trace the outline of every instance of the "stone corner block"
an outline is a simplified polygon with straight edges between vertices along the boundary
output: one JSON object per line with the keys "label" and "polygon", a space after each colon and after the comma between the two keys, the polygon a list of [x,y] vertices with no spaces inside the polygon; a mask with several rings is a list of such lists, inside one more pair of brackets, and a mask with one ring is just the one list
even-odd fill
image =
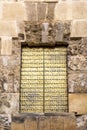
{"label": "stone corner block", "polygon": [[87,37],[87,20],[74,20],[72,21],[71,30],[71,38],[76,37],[74,38],[79,37]]}
{"label": "stone corner block", "polygon": [[85,93],[76,93],[72,94],[69,94],[69,112],[73,112],[77,114],[87,114],[87,94]]}

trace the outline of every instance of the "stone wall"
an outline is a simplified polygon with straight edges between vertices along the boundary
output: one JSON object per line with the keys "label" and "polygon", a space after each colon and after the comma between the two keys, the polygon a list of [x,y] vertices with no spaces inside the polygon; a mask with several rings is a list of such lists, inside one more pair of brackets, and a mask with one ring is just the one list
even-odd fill
{"label": "stone wall", "polygon": [[11,126],[12,130],[20,130],[18,129],[25,130],[29,130],[27,129],[34,130],[57,130],[55,129],[60,130],[70,130],[71,126],[72,128],[72,130],[75,130],[76,124],[75,120],[75,116],[73,114],[59,113],[61,114],[56,113],[58,114],[46,114],[34,115],[30,115],[26,114],[21,116],[16,116],[13,118],[13,122]]}
{"label": "stone wall", "polygon": [[[11,117],[11,116],[19,113],[19,102],[20,82],[20,78],[21,56],[21,44],[29,44],[27,45],[32,46],[45,45],[50,46],[61,45],[59,44],[66,45],[68,42],[67,50],[68,77],[69,112],[73,112],[82,115],[77,117],[77,130],[86,130],[87,128],[87,109],[86,111],[87,105],[87,100],[86,102],[87,94],[87,39],[87,1],[85,0],[76,0],[78,1],[72,0],[31,0],[1,0],[0,3],[0,126],[2,130],[3,130],[2,127],[10,129]],[[79,102],[79,98],[80,96],[80,100]]]}

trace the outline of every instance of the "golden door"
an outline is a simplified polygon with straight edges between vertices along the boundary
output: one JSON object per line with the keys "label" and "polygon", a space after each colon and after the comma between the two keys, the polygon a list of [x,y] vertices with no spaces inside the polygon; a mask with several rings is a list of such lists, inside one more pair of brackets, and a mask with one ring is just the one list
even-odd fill
{"label": "golden door", "polygon": [[36,48],[22,47],[22,54],[21,77],[21,83],[20,102],[20,112],[23,113],[42,113],[59,112],[67,112],[67,73],[66,62],[67,48],[65,47],[46,48]]}

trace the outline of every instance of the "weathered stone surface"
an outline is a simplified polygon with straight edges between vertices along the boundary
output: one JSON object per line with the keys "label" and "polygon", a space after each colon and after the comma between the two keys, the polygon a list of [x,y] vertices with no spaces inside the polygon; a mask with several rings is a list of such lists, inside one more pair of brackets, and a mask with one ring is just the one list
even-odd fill
{"label": "weathered stone surface", "polygon": [[[68,55],[72,55],[70,56],[75,55],[81,55],[86,56],[87,54],[87,43],[86,45],[87,41],[87,38],[79,38],[81,39],[73,40],[69,41],[68,51]],[[84,51],[83,52],[83,50],[84,50]]]}
{"label": "weathered stone surface", "polygon": [[27,119],[25,119],[25,124],[24,122],[25,126],[25,130],[29,130],[27,129],[33,130],[37,130],[37,118],[35,117],[27,117]]}
{"label": "weathered stone surface", "polygon": [[18,38],[20,43],[23,44],[21,43],[26,42],[25,27],[25,22],[23,21],[17,21],[18,31]]}
{"label": "weathered stone surface", "polygon": [[[2,70],[0,72],[0,93],[11,92],[16,92],[19,90],[15,91],[14,88],[14,74],[11,69],[10,69],[7,67],[9,69],[5,70],[7,69],[2,68]],[[4,69],[3,73],[2,71]],[[18,87],[17,85],[16,88]]]}
{"label": "weathered stone surface", "polygon": [[18,21],[23,20],[27,20],[26,12],[25,8],[25,4],[21,2],[20,3],[18,2],[10,2],[6,3],[3,3],[3,6],[2,11],[3,9],[2,14],[2,19],[7,20],[20,20]]}
{"label": "weathered stone surface", "polygon": [[7,55],[7,56],[12,54],[12,37],[4,36],[2,37],[1,38],[1,55]]}
{"label": "weathered stone surface", "polygon": [[86,59],[87,57],[83,55],[77,55],[73,56],[68,56],[68,67],[72,70],[76,71],[77,70],[86,71],[87,69],[87,63]]}
{"label": "weathered stone surface", "polygon": [[17,26],[15,21],[0,21],[0,36],[7,36],[18,37]]}
{"label": "weathered stone surface", "polygon": [[0,102],[2,103],[0,109],[0,114],[7,114],[18,113],[19,111],[19,94],[17,93],[3,93],[1,94],[0,95]]}
{"label": "weathered stone surface", "polygon": [[87,91],[87,73],[86,72],[82,73],[84,72],[79,72],[75,73],[73,72],[69,74],[68,77],[68,82],[69,92],[70,92],[74,93],[72,92],[81,93],[86,93]]}
{"label": "weathered stone surface", "polygon": [[[3,71],[3,68],[1,68],[0,75],[0,92],[8,92],[9,90],[10,89],[11,89],[9,85],[8,84],[7,78],[9,77],[7,77],[8,73],[6,73],[7,71]],[[13,83],[13,82],[12,81],[12,83]],[[9,86],[9,87],[8,88],[8,86]],[[4,73],[4,72],[5,72],[5,73]]]}
{"label": "weathered stone surface", "polygon": [[54,19],[57,20],[72,20],[72,4],[69,2],[61,2],[57,4],[56,3],[54,14]]}
{"label": "weathered stone surface", "polygon": [[[38,3],[37,5],[37,9],[38,21],[40,22],[45,20],[46,18],[47,5],[47,3]],[[43,12],[43,13],[42,14],[42,12]]]}
{"label": "weathered stone surface", "polygon": [[30,22],[25,22],[25,27],[26,41],[28,45],[33,46],[41,46],[39,45],[44,46],[55,46],[55,42],[59,45],[63,45],[65,44],[64,41],[68,41],[69,40],[70,28],[70,23],[66,22],[65,24],[60,22],[61,21],[54,23],[48,22],[44,22],[40,24],[39,22],[39,24],[35,23],[34,24],[30,24]]}
{"label": "weathered stone surface", "polygon": [[76,38],[81,37],[87,37],[87,20],[73,20],[71,28],[71,38],[74,37],[78,37]]}
{"label": "weathered stone surface", "polygon": [[29,24],[29,22],[26,22],[25,25],[26,41],[28,44],[28,45],[32,45],[35,46],[36,44],[36,46],[40,44],[41,40],[41,28],[40,24],[33,24],[35,25]]}
{"label": "weathered stone surface", "polygon": [[76,130],[76,119],[74,115],[75,114],[67,113],[53,113],[37,114],[30,114],[26,113],[28,114],[22,114],[14,116],[13,116],[12,120],[14,124],[15,123],[16,126],[16,123],[20,125],[20,123],[23,124],[24,122],[24,127],[25,129],[23,130],[29,130],[27,129],[32,130],[70,130],[71,127],[73,129],[71,130]]}
{"label": "weathered stone surface", "polygon": [[20,72],[19,74],[20,70],[20,58],[21,54],[20,56],[21,50],[21,44],[18,44],[18,39],[14,39],[13,41],[12,39],[12,47],[13,45],[12,51],[12,55],[10,56],[0,56],[0,92],[5,92],[3,93],[8,92],[10,93],[11,91],[12,93],[15,92],[19,92],[20,80]]}
{"label": "weathered stone surface", "polygon": [[69,21],[67,21],[63,23],[64,25],[63,24],[64,28],[63,36],[64,34],[63,39],[64,42],[65,40],[68,44],[69,46],[70,42],[70,35],[71,31],[70,30],[71,26],[71,22]]}
{"label": "weathered stone surface", "polygon": [[37,15],[37,4],[35,3],[31,3],[27,1],[25,1],[25,4],[27,13],[28,21],[30,21],[32,24],[32,22],[36,22],[38,20]]}
{"label": "weathered stone surface", "polygon": [[[20,70],[19,68],[17,69],[16,69],[18,67],[14,68],[15,70],[16,68],[15,72],[14,70],[13,73],[11,69],[7,67],[8,70],[6,72],[6,68],[2,73],[1,71],[0,79],[1,77],[0,82],[0,92],[4,92],[2,93],[9,92],[19,92],[19,88],[20,84],[19,85],[20,81],[20,78],[18,74],[20,73],[17,73],[21,71]],[[16,71],[17,71],[18,72],[16,72]]]}
{"label": "weathered stone surface", "polygon": [[0,130],[2,130],[6,129],[10,130],[11,117],[11,115],[9,113],[8,115],[4,114],[0,114]]}
{"label": "weathered stone surface", "polygon": [[39,124],[38,129],[41,130],[50,130],[51,129],[50,125],[51,126],[50,122],[51,124],[51,118],[49,117],[42,116],[44,117],[40,117],[39,120]]}
{"label": "weathered stone surface", "polygon": [[78,94],[69,94],[69,112],[76,112],[78,114],[87,114],[87,94],[83,93],[82,94],[76,93]]}
{"label": "weathered stone surface", "polygon": [[4,67],[8,66],[8,64],[9,56],[1,56],[1,61],[2,59],[1,63],[2,61],[1,65],[2,63]]}
{"label": "weathered stone surface", "polygon": [[46,19],[51,20],[55,19],[54,18],[54,11],[56,3],[52,2],[53,3],[48,3],[48,10],[47,14]]}
{"label": "weathered stone surface", "polygon": [[2,66],[0,73],[0,93],[3,92],[3,93],[8,92],[6,93],[13,92],[19,92],[20,80],[20,72],[19,74],[20,70],[20,67],[16,67],[18,66],[11,68],[13,67],[8,66],[10,67],[6,66],[7,69],[4,69]]}
{"label": "weathered stone surface", "polygon": [[21,34],[19,33],[24,34],[25,32],[25,25],[24,21],[17,21],[18,30],[18,34]]}
{"label": "weathered stone surface", "polygon": [[87,115],[81,115],[83,116],[78,116],[77,119],[77,129],[75,130],[87,130]]}
{"label": "weathered stone surface", "polygon": [[61,41],[63,41],[63,38],[64,34],[63,36],[64,31],[64,27],[63,23],[57,23],[56,26],[56,35],[55,40],[56,42]]}

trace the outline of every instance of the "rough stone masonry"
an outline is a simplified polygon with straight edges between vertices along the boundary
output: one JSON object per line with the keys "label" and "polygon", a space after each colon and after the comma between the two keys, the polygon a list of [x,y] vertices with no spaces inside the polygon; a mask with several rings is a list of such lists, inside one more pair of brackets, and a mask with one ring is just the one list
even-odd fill
{"label": "rough stone masonry", "polygon": [[[42,122],[45,121],[45,126],[48,126],[48,128],[42,127],[44,125],[37,126],[39,130],[43,128],[46,130],[66,130],[70,129],[75,130],[87,130],[87,1],[85,0],[0,0],[0,130],[12,129],[15,125],[14,130],[21,129],[19,130],[24,130],[25,125],[29,123],[29,119],[32,125],[32,122],[33,121],[34,126],[33,130],[36,129],[37,124],[39,124],[35,122],[41,121],[43,125],[44,123]],[[45,44],[49,46],[55,46],[55,44],[61,45],[59,44],[65,45],[66,43],[68,44],[67,49],[67,56],[68,86],[68,99],[69,113],[76,113],[76,123],[75,120],[75,116],[72,115],[60,114],[56,117],[54,115],[51,117],[43,115],[38,118],[37,115],[35,117],[31,117],[27,119],[23,118],[26,116],[20,118],[19,113],[19,105],[20,83],[20,79],[21,57],[21,45],[37,46]],[[60,128],[58,127],[59,125],[55,127],[55,121],[60,121]],[[68,128],[67,122],[69,125],[71,119],[72,123]],[[62,128],[62,124],[64,124],[64,121],[66,125]],[[49,121],[51,124],[51,129],[49,126]],[[14,123],[11,125],[12,120]],[[31,130],[32,130],[32,126],[31,124]],[[27,128],[28,130],[28,125]]]}

